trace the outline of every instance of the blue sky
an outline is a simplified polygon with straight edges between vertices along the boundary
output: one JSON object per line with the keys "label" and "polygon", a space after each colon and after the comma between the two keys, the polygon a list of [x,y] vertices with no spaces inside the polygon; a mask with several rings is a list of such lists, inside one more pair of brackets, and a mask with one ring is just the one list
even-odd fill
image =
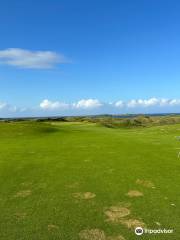
{"label": "blue sky", "polygon": [[176,0],[121,0],[89,0],[85,1],[81,0],[42,0],[37,1],[31,0],[22,1],[2,0],[0,4],[0,107],[0,117],[13,116],[59,115],[70,114],[123,113],[180,112],[180,98],[179,93],[180,81],[180,2]]}

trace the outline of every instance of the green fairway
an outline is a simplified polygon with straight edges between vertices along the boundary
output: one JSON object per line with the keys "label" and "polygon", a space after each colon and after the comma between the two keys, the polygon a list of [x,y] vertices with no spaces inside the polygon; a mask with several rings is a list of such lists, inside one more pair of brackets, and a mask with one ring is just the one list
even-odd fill
{"label": "green fairway", "polygon": [[[29,121],[25,122],[18,122],[0,123],[0,240],[101,240],[122,240],[122,235],[126,240],[141,239],[180,240],[180,158],[178,154],[180,150],[180,140],[176,137],[180,136],[180,124],[148,127],[141,127],[114,129],[91,123],[63,123],[59,122],[41,123]],[[163,234],[155,235],[145,234],[137,237],[134,232],[134,227],[139,224],[149,229],[174,229],[174,234]]]}

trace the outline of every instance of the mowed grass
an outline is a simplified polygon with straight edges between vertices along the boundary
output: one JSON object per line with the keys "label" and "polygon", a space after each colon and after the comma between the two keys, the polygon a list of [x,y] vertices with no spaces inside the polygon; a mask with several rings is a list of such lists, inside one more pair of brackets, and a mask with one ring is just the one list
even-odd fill
{"label": "mowed grass", "polygon": [[[115,236],[121,235],[127,240],[140,239],[162,239],[175,240],[180,239],[180,160],[177,155],[180,151],[180,142],[177,138],[180,134],[180,124],[143,128],[121,129],[111,129],[93,124],[71,123],[42,123],[30,122],[0,123],[0,240],[45,240],[50,239],[74,240],[83,239],[82,230],[93,229],[99,229],[105,232],[106,236]],[[130,214],[124,218],[141,220],[149,228],[155,229],[159,228],[174,229],[174,234],[144,235],[140,237],[135,235],[133,230],[119,222],[107,221],[106,210],[112,206],[123,205],[128,207]],[[131,197],[126,194],[132,190],[140,191],[144,196]],[[81,195],[88,192],[92,193],[92,198],[82,199]],[[138,184],[137,180],[141,183],[147,181],[151,183],[153,187],[148,187],[142,184]]]}

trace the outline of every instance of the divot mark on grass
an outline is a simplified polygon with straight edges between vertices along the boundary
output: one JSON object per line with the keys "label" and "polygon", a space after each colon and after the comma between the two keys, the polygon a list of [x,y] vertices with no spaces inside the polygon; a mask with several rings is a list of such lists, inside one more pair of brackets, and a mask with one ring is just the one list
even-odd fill
{"label": "divot mark on grass", "polygon": [[19,197],[24,198],[30,196],[32,194],[31,190],[22,190],[24,191],[20,191],[15,194],[15,197]]}
{"label": "divot mark on grass", "polygon": [[78,193],[74,193],[72,194],[74,198],[85,200],[87,200],[92,199],[96,197],[96,194],[95,194],[91,192],[76,192]]}
{"label": "divot mark on grass", "polygon": [[129,229],[135,229],[137,227],[143,227],[141,228],[145,227],[145,223],[140,220],[136,219],[120,219],[119,222],[120,223],[125,226]]}
{"label": "divot mark on grass", "polygon": [[114,222],[119,222],[120,219],[124,217],[129,215],[130,214],[130,210],[128,208],[119,206],[112,206],[108,209],[104,211],[106,212],[104,212],[107,217],[108,217],[107,220],[107,221]]}
{"label": "divot mark on grass", "polygon": [[126,195],[130,197],[139,197],[143,196],[143,193],[137,190],[130,190]]}
{"label": "divot mark on grass", "polygon": [[59,226],[51,224],[49,224],[48,227],[48,231],[52,231],[60,229],[59,228]]}
{"label": "divot mark on grass", "polygon": [[80,239],[83,240],[106,240],[106,236],[104,231],[99,229],[85,229],[87,230],[82,230],[79,234]]}
{"label": "divot mark on grass", "polygon": [[145,180],[137,179],[136,182],[136,184],[141,185],[144,187],[149,188],[155,188],[154,184],[150,181],[149,180]]}

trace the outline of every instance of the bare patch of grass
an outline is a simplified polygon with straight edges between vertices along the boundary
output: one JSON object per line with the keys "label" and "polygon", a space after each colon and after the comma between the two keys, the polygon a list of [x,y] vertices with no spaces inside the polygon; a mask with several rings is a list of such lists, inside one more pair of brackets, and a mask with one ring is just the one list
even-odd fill
{"label": "bare patch of grass", "polygon": [[83,240],[106,240],[106,236],[104,231],[99,229],[85,229],[87,230],[82,230],[79,234],[80,239]]}
{"label": "bare patch of grass", "polygon": [[[120,205],[116,206],[112,206],[109,208],[104,211],[106,212],[104,212],[107,217],[106,221],[109,222],[117,224],[121,224],[125,226],[129,229],[133,229],[139,226],[140,227],[145,227],[145,223],[142,221],[138,219],[132,218],[128,218],[128,217],[131,213],[130,208],[129,210],[130,204],[128,203],[121,203]],[[109,237],[109,240],[118,239],[118,238]],[[123,239],[121,235],[121,237],[120,240]]]}
{"label": "bare patch of grass", "polygon": [[58,226],[53,224],[49,224],[48,227],[48,231],[52,231],[57,230],[60,228]]}
{"label": "bare patch of grass", "polygon": [[137,179],[136,182],[136,184],[140,185],[147,188],[155,188],[154,184],[150,181],[149,180],[145,180]]}
{"label": "bare patch of grass", "polygon": [[96,194],[95,194],[91,192],[77,192],[79,193],[74,193],[72,194],[74,198],[85,200],[87,200],[92,199],[96,197]]}
{"label": "bare patch of grass", "polygon": [[82,230],[79,234],[80,240],[125,240],[125,239],[122,235],[114,236],[106,236],[105,232],[103,230],[99,229],[84,229],[86,230]]}
{"label": "bare patch of grass", "polygon": [[136,219],[120,219],[119,222],[120,223],[125,226],[129,229],[135,229],[137,227],[143,227],[141,228],[145,227],[145,223],[140,220]]}
{"label": "bare patch of grass", "polygon": [[143,196],[143,193],[137,190],[130,190],[126,195],[130,197],[139,197]]}
{"label": "bare patch of grass", "polygon": [[117,222],[122,218],[129,215],[130,214],[130,210],[126,207],[120,206],[112,206],[106,210],[104,211],[106,212],[104,212],[107,217],[107,221],[113,222]]}

